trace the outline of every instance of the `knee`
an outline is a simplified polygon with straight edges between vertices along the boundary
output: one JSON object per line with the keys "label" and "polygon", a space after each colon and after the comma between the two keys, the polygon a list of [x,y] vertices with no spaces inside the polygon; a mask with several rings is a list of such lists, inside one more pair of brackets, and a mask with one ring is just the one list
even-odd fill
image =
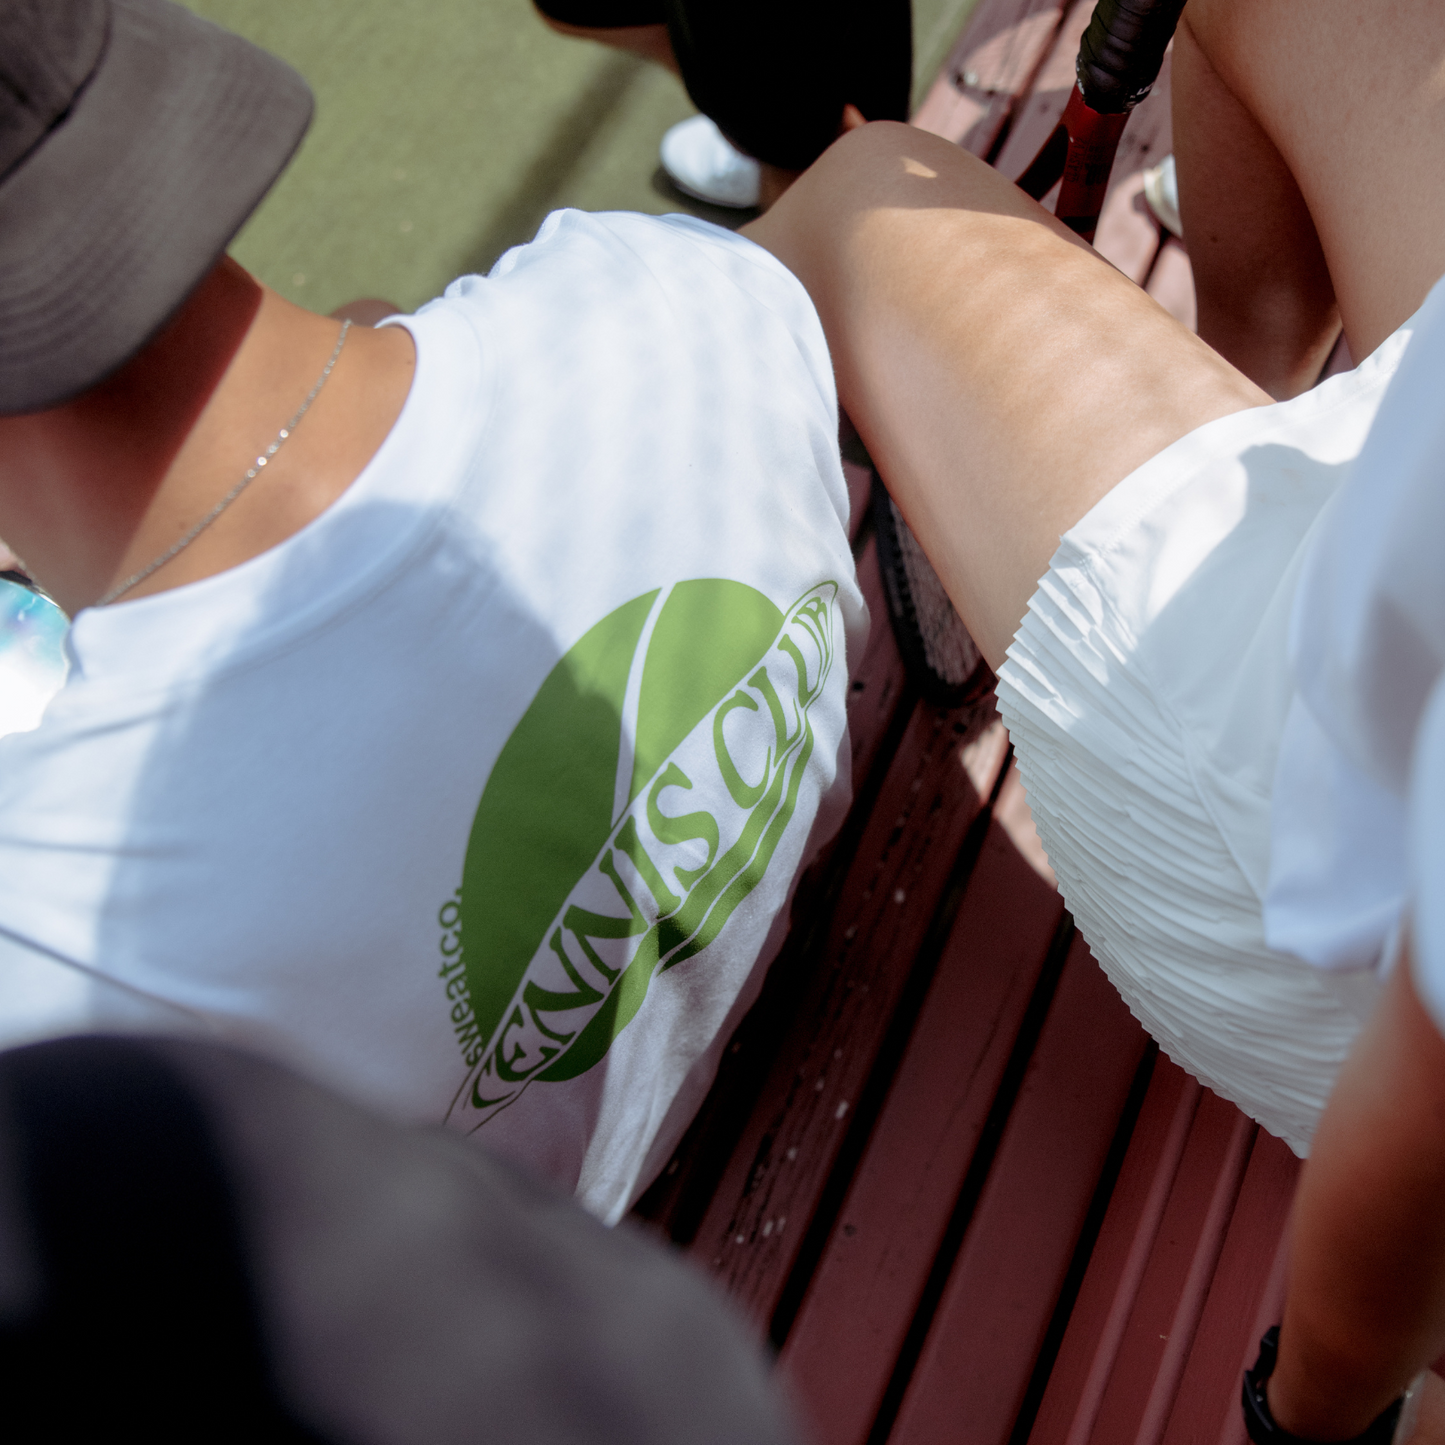
{"label": "knee", "polygon": [[902,122],[885,120],[872,122],[848,130],[825,151],[808,173],[835,185],[854,188],[896,173],[907,159],[931,148],[930,143],[948,145],[929,134]]}
{"label": "knee", "polygon": [[904,122],[893,120],[879,120],[856,126],[844,132],[831,149],[854,158],[852,164],[867,164],[877,157],[899,154],[921,135],[928,134]]}
{"label": "knee", "polygon": [[947,189],[974,180],[977,171],[986,183],[1008,185],[977,158],[948,141],[903,122],[877,120],[847,132],[832,145],[806,175],[814,196],[831,193],[837,203],[853,208],[892,204],[916,205],[937,200],[929,191],[931,183],[942,182]]}
{"label": "knee", "polygon": [[999,185],[1009,186],[974,158],[943,139],[901,122],[879,121],[852,129],[833,143],[764,216],[747,228],[747,233],[785,262],[812,289],[825,287],[838,259],[857,233],[854,221],[870,212],[879,213],[947,205],[952,198],[960,172],[977,166]]}
{"label": "knee", "polygon": [[[862,125],[843,134],[793,184],[764,218],[771,232],[807,230],[816,221],[826,228],[841,214],[865,202],[897,168],[900,158],[908,152],[910,138],[922,134],[905,124],[887,121]],[[749,230],[763,228],[761,222]]]}

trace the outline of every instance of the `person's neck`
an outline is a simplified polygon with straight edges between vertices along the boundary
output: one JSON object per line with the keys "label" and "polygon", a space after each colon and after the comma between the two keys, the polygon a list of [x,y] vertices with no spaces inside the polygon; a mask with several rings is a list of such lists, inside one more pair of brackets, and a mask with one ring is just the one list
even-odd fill
{"label": "person's neck", "polygon": [[[0,418],[0,536],[25,562],[31,576],[71,615],[159,556],[206,514],[271,442],[315,383],[337,339],[338,323],[288,304],[227,259],[217,265],[161,333],[113,377],[74,400],[42,413]],[[302,424],[233,508],[171,561],[124,595],[126,600],[192,582],[239,564],[298,531],[344,491],[388,433],[409,389],[413,364],[410,336],[398,327],[378,333],[356,327],[334,374]]]}

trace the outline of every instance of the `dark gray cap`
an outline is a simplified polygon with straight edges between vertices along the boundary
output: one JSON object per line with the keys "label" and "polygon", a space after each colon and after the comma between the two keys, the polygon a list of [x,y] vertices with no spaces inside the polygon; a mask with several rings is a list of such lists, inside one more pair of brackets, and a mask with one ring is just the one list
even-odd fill
{"label": "dark gray cap", "polygon": [[0,0],[0,415],[40,410],[82,393],[118,368],[158,332],[209,270],[290,159],[309,123],[313,100],[304,80],[276,57],[164,0]]}

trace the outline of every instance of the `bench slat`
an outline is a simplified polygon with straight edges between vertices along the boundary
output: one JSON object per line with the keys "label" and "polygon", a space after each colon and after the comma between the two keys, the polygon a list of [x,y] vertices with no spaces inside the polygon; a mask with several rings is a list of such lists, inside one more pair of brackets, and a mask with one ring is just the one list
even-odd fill
{"label": "bench slat", "polygon": [[963,758],[967,715],[919,706],[913,713],[858,848],[828,931],[822,965],[806,968],[806,991],[789,1022],[789,1030],[693,1244],[693,1253],[765,1332],[768,1328],[850,1125],[850,1115],[868,1079],[966,835],[1000,771],[1007,747],[997,726],[974,747],[972,779]]}
{"label": "bench slat", "polygon": [[1080,939],[1075,937],[1036,1048],[889,1439],[892,1445],[1004,1445],[1013,1430],[1148,1041]]}
{"label": "bench slat", "polygon": [[1019,855],[1001,826],[992,823],[911,1038],[825,1251],[780,1357],[822,1445],[860,1445],[866,1441],[939,1251],[1038,979],[1063,917],[1062,901]]}
{"label": "bench slat", "polygon": [[994,163],[1001,173],[1015,181],[1020,177],[1058,125],[1076,81],[1076,64],[1080,42],[1092,16],[1095,0],[1073,0],[1061,17],[1047,53],[1026,96],[1018,102],[1007,136]]}
{"label": "bench slat", "polygon": [[1064,0],[982,0],[911,123],[952,141],[988,159],[1013,117],[1018,100],[1027,94],[1038,70],[1048,54],[1065,7]]}
{"label": "bench slat", "polygon": [[1253,1362],[1261,1333],[1279,1320],[1283,1304],[1288,1219],[1302,1163],[1282,1141],[1260,1129],[1257,1135],[1187,1366],[1162,1445],[1247,1445],[1238,1399],[1239,1381],[1243,1370]]}
{"label": "bench slat", "polygon": [[858,537],[868,510],[872,488],[872,468],[860,460],[856,460],[845,453],[842,459],[842,468],[849,498],[849,513],[848,534],[856,549]]}
{"label": "bench slat", "polygon": [[1100,1445],[1127,1439],[1143,1445],[1157,1445],[1173,1405],[1238,1193],[1257,1126],[1234,1106],[1203,1089],[1175,1180],[1090,1439]]}
{"label": "bench slat", "polygon": [[1034,1445],[1079,1445],[1090,1438],[1179,1168],[1202,1093],[1201,1085],[1172,1062],[1159,1056],[1060,1347],[1028,1442]]}
{"label": "bench slat", "polygon": [[1028,1445],[1113,1445],[1121,1439],[1145,1445],[1224,1445],[1243,1438],[1237,1403],[1238,1381],[1245,1359],[1282,1300],[1282,1238],[1299,1165],[1286,1147],[1170,1062],[1159,1060],[1045,1392]]}

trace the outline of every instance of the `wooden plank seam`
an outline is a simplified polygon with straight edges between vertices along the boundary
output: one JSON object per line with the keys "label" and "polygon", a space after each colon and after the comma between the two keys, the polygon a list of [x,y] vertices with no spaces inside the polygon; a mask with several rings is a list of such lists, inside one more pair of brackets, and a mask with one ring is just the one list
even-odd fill
{"label": "wooden plank seam", "polygon": [[1178,1393],[1172,1407],[1162,1445],[1219,1445],[1221,1432],[1236,1445],[1245,1445],[1235,1391],[1243,1367],[1250,1362],[1266,1324],[1277,1322],[1284,1288],[1283,1270],[1287,1252],[1287,1216],[1301,1164],[1281,1141],[1258,1129]]}
{"label": "wooden plank seam", "polygon": [[1177,1102],[1170,1124],[1159,1167],[1153,1177],[1142,1213],[1120,1276],[1065,1445],[1088,1445],[1098,1414],[1157,1236],[1202,1093],[1199,1083],[1190,1077]]}
{"label": "wooden plank seam", "polygon": [[900,1350],[867,1445],[886,1445],[935,1317],[1006,1128],[1077,934],[1070,914],[1064,913],[1054,936],[976,1148],[907,1335]]}
{"label": "wooden plank seam", "polygon": [[993,790],[969,828],[920,947],[867,1080],[855,1106],[850,1127],[820,1197],[815,1213],[774,1313],[769,1332],[774,1347],[781,1350],[830,1235],[898,1068],[936,971],[990,824],[992,806],[1007,773],[1006,765],[999,767]]}
{"label": "wooden plank seam", "polygon": [[[1254,1365],[1257,1348],[1257,1341],[1270,1326],[1278,1322],[1283,1308],[1289,1253],[1289,1232],[1287,1228],[1281,1235],[1266,1285],[1262,1293],[1250,1334],[1250,1343],[1238,1366],[1237,1378],[1242,1378],[1244,1371]],[[1219,1445],[1248,1445],[1246,1432],[1241,1412],[1232,1409],[1227,1415],[1220,1434]]]}
{"label": "wooden plank seam", "polygon": [[1149,1040],[1076,934],[1025,1074],[890,1436],[897,1445],[932,1445],[944,1438],[961,1445],[1005,1445],[1014,1431],[1111,1157],[1116,1157],[1120,1122],[1139,1083],[1139,1067],[1149,1049]]}
{"label": "wooden plank seam", "polygon": [[1005,142],[1018,102],[1030,93],[1035,78],[1047,58],[1064,9],[1064,0],[983,0],[913,118],[913,123],[992,161]]}
{"label": "wooden plank seam", "polygon": [[984,844],[912,1032],[828,1242],[779,1358],[821,1439],[832,1445],[862,1445],[871,1429],[984,1128],[1063,913],[1062,899],[1028,866],[1001,825],[997,800]]}
{"label": "wooden plank seam", "polygon": [[[1064,1284],[1010,1437],[1008,1445],[1028,1445],[1081,1289],[1088,1272],[1152,1082],[1159,1057],[1157,1045],[1151,1038],[1138,1068]],[[1147,1263],[1148,1248],[1141,1251],[1136,1275],[1129,1279],[1127,1268],[1133,1264],[1132,1251],[1121,1286],[1130,1296],[1121,1310],[1117,1299],[1101,1334],[1100,1349],[1109,1349],[1109,1363],[1100,1374],[1098,1393],[1100,1400],[1128,1317],[1128,1311]],[[1161,1219],[1169,1187],[1166,1182],[1158,1205]],[[1193,1114],[1183,1120],[1180,1153]],[[1118,1311],[1117,1335],[1110,1334]]]}
{"label": "wooden plank seam", "polygon": [[1240,1112],[1233,1122],[1226,1160],[1218,1176],[1184,1287],[1179,1297],[1165,1349],[1134,1445],[1157,1445],[1164,1433],[1195,1336],[1238,1195],[1258,1125]]}

